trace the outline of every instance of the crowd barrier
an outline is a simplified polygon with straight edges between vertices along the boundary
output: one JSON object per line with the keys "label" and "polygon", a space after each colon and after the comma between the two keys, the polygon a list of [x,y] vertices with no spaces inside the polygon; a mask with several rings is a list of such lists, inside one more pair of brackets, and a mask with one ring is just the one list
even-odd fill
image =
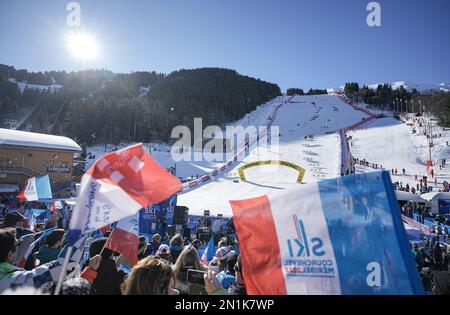
{"label": "crowd barrier", "polygon": [[401,216],[403,221],[405,222],[412,227],[418,229],[423,233],[427,235],[431,235],[433,231],[432,227],[428,226],[417,221],[402,214]]}

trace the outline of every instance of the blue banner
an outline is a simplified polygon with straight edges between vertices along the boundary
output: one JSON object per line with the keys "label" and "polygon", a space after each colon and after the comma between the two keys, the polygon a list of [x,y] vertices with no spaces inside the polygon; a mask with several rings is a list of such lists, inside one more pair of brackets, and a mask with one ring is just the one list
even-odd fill
{"label": "blue banner", "polygon": [[147,208],[144,208],[139,211],[139,234],[146,235],[150,237],[150,239],[153,234],[157,233],[164,236],[167,232],[167,226],[173,224],[173,220],[174,210],[176,205],[177,199],[177,195],[173,195],[173,196],[166,200],[160,203],[151,206]]}

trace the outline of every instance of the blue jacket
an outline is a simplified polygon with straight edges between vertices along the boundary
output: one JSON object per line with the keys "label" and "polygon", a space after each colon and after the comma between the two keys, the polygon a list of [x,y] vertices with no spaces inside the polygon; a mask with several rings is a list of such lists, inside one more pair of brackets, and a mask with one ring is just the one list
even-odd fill
{"label": "blue jacket", "polygon": [[226,269],[222,271],[216,276],[224,289],[227,290],[231,285],[236,286],[237,286],[235,275],[227,269]]}

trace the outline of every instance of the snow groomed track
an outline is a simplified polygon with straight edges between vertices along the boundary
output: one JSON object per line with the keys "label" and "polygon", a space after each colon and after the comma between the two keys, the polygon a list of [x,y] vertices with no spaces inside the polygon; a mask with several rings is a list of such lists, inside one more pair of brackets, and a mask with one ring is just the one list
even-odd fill
{"label": "snow groomed track", "polygon": [[246,181],[241,181],[237,170],[240,166],[254,162],[268,160],[280,160],[292,163],[305,169],[304,183],[340,176],[341,170],[342,150],[338,131],[360,122],[368,118],[366,113],[345,103],[335,95],[318,95],[316,96],[297,96],[290,98],[288,102],[279,104],[269,123],[274,126],[278,126],[280,130],[280,141],[279,150],[268,151],[256,148],[252,151],[241,161],[228,161],[223,172],[213,178],[204,176],[199,178],[199,182],[205,181],[193,190],[187,189],[178,195],[178,204],[189,207],[190,214],[201,215],[204,210],[210,210],[211,215],[222,214],[226,216],[231,216],[231,210],[228,201],[256,197],[276,190],[289,188],[299,185],[296,181],[298,174],[295,170],[277,165],[268,165],[252,168],[246,170]]}

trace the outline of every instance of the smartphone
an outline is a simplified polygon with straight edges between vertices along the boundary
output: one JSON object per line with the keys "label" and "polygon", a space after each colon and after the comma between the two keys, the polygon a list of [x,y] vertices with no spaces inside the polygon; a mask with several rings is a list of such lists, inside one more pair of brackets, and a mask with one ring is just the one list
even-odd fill
{"label": "smartphone", "polygon": [[189,284],[193,284],[204,285],[204,274],[207,272],[193,269],[188,269],[187,274],[187,283]]}

